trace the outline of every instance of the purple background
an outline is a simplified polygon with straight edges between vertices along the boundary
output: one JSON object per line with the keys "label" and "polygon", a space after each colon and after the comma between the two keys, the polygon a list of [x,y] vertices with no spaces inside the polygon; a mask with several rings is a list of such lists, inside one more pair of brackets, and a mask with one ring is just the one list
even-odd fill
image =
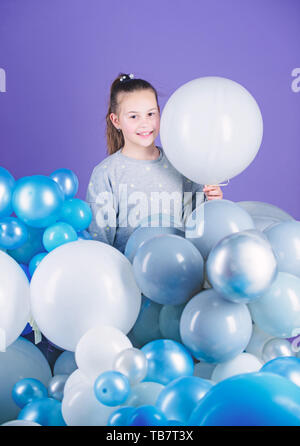
{"label": "purple background", "polygon": [[0,93],[0,165],[7,168],[16,178],[37,174],[49,174],[58,168],[65,167],[72,169],[79,177],[80,187],[77,197],[84,198],[92,168],[106,156],[105,123],[110,85],[119,72],[133,73],[151,82],[158,90],[161,109],[174,91],[186,82],[201,76],[223,76],[239,82],[252,93],[260,107],[264,122],[264,135],[262,145],[256,158],[246,170],[231,180],[229,186],[223,188],[225,198],[235,201],[250,200],[267,202],[280,207],[300,220],[300,181],[299,177],[300,145],[300,94],[292,91],[292,70],[300,66],[300,0],[132,0],[128,1],[74,0],[0,0],[0,67],[5,69],[7,78],[6,93]]}

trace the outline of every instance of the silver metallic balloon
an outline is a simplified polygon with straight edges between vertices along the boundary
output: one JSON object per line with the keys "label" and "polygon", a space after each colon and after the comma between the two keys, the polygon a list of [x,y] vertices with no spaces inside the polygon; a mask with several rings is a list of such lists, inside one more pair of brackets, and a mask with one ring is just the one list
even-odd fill
{"label": "silver metallic balloon", "polygon": [[209,255],[206,266],[208,278],[214,289],[218,292],[226,299],[233,302],[242,303],[246,303],[256,300],[264,294],[269,288],[277,276],[277,263],[275,255],[270,244],[264,234],[256,230],[246,230],[228,236],[221,240],[212,250]]}
{"label": "silver metallic balloon", "polygon": [[280,338],[274,338],[268,341],[267,341],[263,348],[262,354],[262,358],[264,362],[267,362],[279,357],[295,356],[295,352],[294,354],[291,343],[288,340]]}
{"label": "silver metallic balloon", "polygon": [[135,385],[144,379],[147,373],[147,369],[148,365],[146,356],[142,351],[136,348],[127,348],[129,349],[122,350],[116,357],[113,364],[113,369],[123,374],[128,378],[131,385]]}
{"label": "silver metallic balloon", "polygon": [[64,393],[64,387],[66,382],[70,375],[64,374],[61,375],[56,375],[49,381],[48,386],[48,396],[57,400],[62,401]]}

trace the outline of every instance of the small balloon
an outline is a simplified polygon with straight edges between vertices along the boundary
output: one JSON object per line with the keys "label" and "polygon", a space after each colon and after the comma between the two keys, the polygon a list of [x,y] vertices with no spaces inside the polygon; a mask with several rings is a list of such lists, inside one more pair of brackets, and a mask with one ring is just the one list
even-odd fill
{"label": "small balloon", "polygon": [[292,345],[288,340],[279,338],[275,338],[270,340],[264,345],[262,353],[262,358],[264,362],[268,362],[278,357],[288,357],[295,356],[295,352],[293,352],[292,347]]}
{"label": "small balloon", "polygon": [[147,359],[144,353],[140,350],[136,348],[130,348],[124,350],[117,354],[114,361],[113,365],[113,369],[123,374],[129,379],[130,385],[134,385],[143,380],[147,373]]}
{"label": "small balloon", "polygon": [[279,357],[269,361],[262,366],[261,372],[272,373],[279,375],[293,382],[296,386],[300,387],[300,358],[292,357]]}
{"label": "small balloon", "polygon": [[56,400],[52,398],[39,398],[41,399],[36,399],[26,405],[20,412],[17,419],[22,420],[33,421],[42,425],[43,426],[67,426],[63,418],[61,408],[61,402]]}
{"label": "small balloon", "polygon": [[28,264],[33,257],[44,250],[43,242],[42,241],[44,230],[43,228],[36,228],[26,225],[27,232],[28,236],[27,241],[18,248],[10,250],[7,250],[7,253],[19,263]]}
{"label": "small balloon", "polygon": [[20,247],[27,241],[28,235],[26,225],[20,220],[16,218],[12,217],[5,217],[0,219],[0,247],[4,249],[16,249]]}
{"label": "small balloon", "polygon": [[0,166],[0,218],[7,217],[11,215],[13,211],[11,202],[14,189],[15,185],[15,180],[11,173],[5,168]]}
{"label": "small balloon", "polygon": [[67,199],[73,198],[76,194],[78,190],[79,183],[78,178],[74,172],[72,170],[64,168],[61,168],[56,170],[49,175],[59,186],[62,191],[64,195],[64,198]]}
{"label": "small balloon", "polygon": [[88,203],[80,199],[76,198],[72,198],[65,201],[61,209],[60,216],[60,221],[67,223],[73,227],[77,232],[85,230],[90,224],[92,220],[92,212],[90,207]]}
{"label": "small balloon", "polygon": [[37,399],[43,398],[47,397],[47,389],[43,383],[36,379],[30,378],[24,378],[16,383],[13,388],[12,392],[12,396],[16,404],[21,408],[22,408],[27,404]]}
{"label": "small balloon", "polygon": [[37,254],[30,260],[29,267],[29,272],[31,276],[31,278],[35,270],[42,260],[48,253],[46,252],[42,252]]}
{"label": "small balloon", "polygon": [[65,374],[63,375],[56,375],[50,379],[48,386],[48,396],[55,399],[59,401],[62,401],[64,393],[64,387],[69,375]]}
{"label": "small balloon", "polygon": [[96,397],[103,405],[110,406],[117,406],[123,404],[126,400],[130,392],[130,385],[129,381],[127,377],[121,373],[116,371],[108,371],[99,375],[96,380],[94,384],[94,390]]}
{"label": "small balloon", "polygon": [[121,407],[111,414],[107,422],[107,426],[127,426],[127,425],[129,418],[133,413],[135,409],[134,407],[126,406],[125,407]]}
{"label": "small balloon", "polygon": [[240,374],[247,373],[258,372],[261,368],[263,364],[260,360],[253,355],[244,352],[232,359],[221,363],[216,365],[212,373],[211,378],[213,381],[218,382],[222,381],[232,376]]}
{"label": "small balloon", "polygon": [[162,411],[155,407],[150,405],[146,405],[135,408],[128,420],[128,426],[158,426],[167,425],[167,420]]}
{"label": "small balloon", "polygon": [[46,228],[43,237],[43,244],[46,250],[49,252],[61,245],[77,240],[78,238],[77,234],[74,228],[70,224],[62,222],[58,222]]}

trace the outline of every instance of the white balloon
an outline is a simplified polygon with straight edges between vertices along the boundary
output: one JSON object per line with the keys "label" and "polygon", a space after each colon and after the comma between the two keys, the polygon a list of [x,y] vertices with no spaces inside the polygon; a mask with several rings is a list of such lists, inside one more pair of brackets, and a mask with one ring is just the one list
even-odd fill
{"label": "white balloon", "polygon": [[31,281],[31,298],[32,314],[42,333],[54,344],[68,351],[74,351],[79,340],[91,327],[100,324],[112,325],[126,333],[130,331],[138,316],[141,304],[141,293],[135,281],[131,263],[122,253],[110,245],[93,240],[87,240],[83,242],[77,241],[61,245],[49,253],[37,267]]}
{"label": "white balloon", "polygon": [[77,368],[75,371],[70,374],[65,384],[64,389],[64,396],[70,390],[75,387],[79,385],[81,385],[85,383],[88,384],[88,383],[92,384],[93,382],[88,379],[88,378],[81,370]]}
{"label": "white balloon", "polygon": [[32,343],[23,337],[19,337],[16,341],[7,348],[5,352],[0,352],[0,423],[3,423],[15,419],[21,409],[16,405],[12,397],[12,390],[15,384],[20,380],[24,378],[34,378],[39,380],[47,387],[52,376],[50,366],[42,352]]}
{"label": "white balloon", "polygon": [[211,379],[216,382],[219,382],[228,378],[232,376],[240,374],[256,372],[260,370],[263,365],[263,362],[253,355],[246,353],[242,353],[231,360],[221,363],[217,364],[211,376]]}
{"label": "white balloon", "polygon": [[165,386],[159,383],[155,382],[141,382],[131,387],[131,391],[129,396],[123,405],[124,406],[138,407],[144,405],[155,405],[158,397],[160,393],[164,388]]}
{"label": "white balloon", "polygon": [[175,168],[192,181],[202,184],[215,184],[233,177],[240,173],[253,161],[260,147],[263,131],[263,123],[260,110],[253,96],[242,86],[236,82],[225,78],[212,76],[195,79],[183,85],[174,92],[167,102],[162,113],[160,128],[160,136],[162,145],[166,155]]}
{"label": "white balloon", "polygon": [[0,250],[0,351],[4,351],[6,347],[12,344],[20,335],[25,327],[30,316],[30,300],[29,283],[25,273],[18,263],[14,259],[4,252]]}
{"label": "white balloon", "polygon": [[75,355],[75,359],[79,369],[91,380],[95,380],[103,371],[113,370],[113,364],[118,354],[125,349],[132,348],[132,344],[126,335],[120,329],[110,326],[103,326],[94,327],[87,331],[81,338],[76,346]]}
{"label": "white balloon", "polygon": [[83,383],[80,385],[75,386],[65,393],[62,402],[62,414],[65,421],[68,426],[106,426],[108,419],[112,412],[118,409],[118,407],[111,407],[101,404],[97,399],[94,392],[93,384],[89,383]]}
{"label": "white balloon", "polygon": [[53,372],[54,375],[66,374],[69,375],[74,372],[77,368],[77,365],[75,360],[75,356],[74,352],[66,351],[65,351],[59,355],[55,362]]}

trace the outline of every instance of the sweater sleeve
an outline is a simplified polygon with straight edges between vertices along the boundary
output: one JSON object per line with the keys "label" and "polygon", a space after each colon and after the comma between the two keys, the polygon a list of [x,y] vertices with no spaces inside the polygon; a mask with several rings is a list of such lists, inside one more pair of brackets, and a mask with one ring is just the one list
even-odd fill
{"label": "sweater sleeve", "polygon": [[91,235],[93,239],[109,244],[113,246],[116,232],[116,228],[117,204],[115,199],[107,172],[103,169],[96,167],[93,171],[89,182],[86,197],[86,201],[89,205],[92,211],[92,220],[88,228],[88,231]]}

